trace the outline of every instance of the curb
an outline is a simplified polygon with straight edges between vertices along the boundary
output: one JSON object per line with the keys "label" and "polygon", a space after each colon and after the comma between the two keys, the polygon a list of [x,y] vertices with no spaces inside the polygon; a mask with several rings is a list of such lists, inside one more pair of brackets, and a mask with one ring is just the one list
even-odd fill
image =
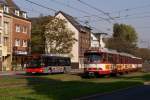
{"label": "curb", "polygon": [[24,74],[24,72],[22,70],[21,72],[15,71],[17,72],[13,71],[11,72],[0,72],[0,76],[4,76],[15,75]]}
{"label": "curb", "polygon": [[85,100],[93,97],[107,95],[112,93],[119,92],[125,90],[131,89],[137,87],[139,87],[145,85],[145,84],[141,85],[138,85],[125,88],[119,89],[113,91],[101,93],[93,94],[94,95],[85,96],[73,99],[71,100]]}

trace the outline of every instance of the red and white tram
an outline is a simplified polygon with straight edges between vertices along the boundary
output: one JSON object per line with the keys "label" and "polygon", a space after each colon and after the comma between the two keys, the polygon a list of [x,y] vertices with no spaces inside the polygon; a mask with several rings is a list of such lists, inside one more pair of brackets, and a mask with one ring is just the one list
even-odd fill
{"label": "red and white tram", "polygon": [[121,53],[114,50],[102,49],[98,49],[100,50],[90,50],[86,51],[84,55],[85,59],[84,65],[85,63],[84,73],[89,75],[90,74],[99,75],[97,76],[102,75],[117,74],[117,73],[121,74],[130,72],[139,70],[140,68],[141,70],[142,64],[142,59],[134,56],[130,54],[125,53]]}

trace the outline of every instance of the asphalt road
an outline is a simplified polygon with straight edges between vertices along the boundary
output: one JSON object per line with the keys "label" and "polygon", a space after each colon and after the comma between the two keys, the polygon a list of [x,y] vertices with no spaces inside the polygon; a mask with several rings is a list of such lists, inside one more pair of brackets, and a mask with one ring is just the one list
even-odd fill
{"label": "asphalt road", "polygon": [[150,85],[142,85],[144,86],[140,86],[128,89],[117,91],[112,93],[104,94],[97,95],[89,97],[80,98],[80,100],[150,100]]}

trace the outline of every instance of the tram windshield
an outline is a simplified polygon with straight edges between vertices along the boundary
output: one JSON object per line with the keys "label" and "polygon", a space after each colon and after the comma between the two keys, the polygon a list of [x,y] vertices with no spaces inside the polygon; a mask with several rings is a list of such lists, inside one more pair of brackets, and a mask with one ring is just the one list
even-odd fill
{"label": "tram windshield", "polygon": [[98,53],[85,53],[85,61],[88,62],[92,63],[101,62],[102,58],[102,54]]}

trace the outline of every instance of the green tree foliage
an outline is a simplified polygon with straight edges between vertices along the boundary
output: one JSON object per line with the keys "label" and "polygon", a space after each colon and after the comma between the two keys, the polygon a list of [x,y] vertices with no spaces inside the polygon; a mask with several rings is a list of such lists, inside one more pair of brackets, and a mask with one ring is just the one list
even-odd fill
{"label": "green tree foliage", "polygon": [[123,24],[116,24],[118,23],[114,24],[113,29],[113,37],[108,40],[107,45],[108,48],[115,49],[121,52],[133,53],[136,48],[137,48],[137,43],[136,45],[137,41],[137,38],[138,40],[137,34],[135,30],[132,26]]}
{"label": "green tree foliage", "polygon": [[128,42],[132,43],[132,44],[137,42],[137,34],[135,30],[131,25],[121,24],[116,23],[115,25],[114,23],[113,30],[113,37],[115,38],[119,38],[120,40],[124,40]]}
{"label": "green tree foliage", "polygon": [[52,19],[54,20],[50,20],[48,24],[46,26],[45,36],[46,38],[46,49],[47,53],[54,53],[69,54],[71,52],[72,48],[73,45],[76,40],[75,40],[74,36],[74,32],[70,31],[66,26],[65,23],[67,23],[63,20],[55,18]]}
{"label": "green tree foliage", "polygon": [[32,23],[32,27],[31,42],[31,46],[32,50],[31,51],[35,53],[45,53],[45,35],[44,37],[45,28],[46,24],[53,18],[50,16],[44,16],[46,17],[41,16],[40,17],[32,18],[30,19]]}

